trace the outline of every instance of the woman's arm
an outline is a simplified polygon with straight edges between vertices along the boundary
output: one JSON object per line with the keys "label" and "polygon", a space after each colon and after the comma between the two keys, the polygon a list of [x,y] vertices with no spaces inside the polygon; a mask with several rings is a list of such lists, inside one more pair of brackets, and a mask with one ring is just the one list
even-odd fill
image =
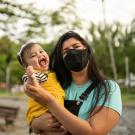
{"label": "woman's arm", "polygon": [[63,128],[60,126],[62,126],[54,117],[51,113],[47,111],[48,112],[46,112],[39,117],[33,119],[32,124],[31,122],[31,127],[33,130],[34,131],[43,130],[41,131],[48,132],[59,132],[63,131]]}
{"label": "woman's arm", "polygon": [[58,103],[52,95],[46,91],[42,90],[42,88],[40,87],[35,87],[27,84],[26,87],[26,93],[37,101],[41,103],[42,104],[46,104],[49,110],[58,120],[64,127],[74,135],[79,135],[77,134],[84,135],[82,134],[89,135],[105,135],[114,127],[117,122],[119,118],[119,114],[113,110],[109,108],[103,107],[103,109],[87,121],[85,120],[83,120],[77,117],[71,113],[66,109]]}
{"label": "woman's arm", "polygon": [[45,113],[41,115],[41,116],[34,119],[33,120],[31,124],[32,131],[37,134],[46,135],[68,135],[68,131],[58,122],[50,112],[45,112]]}
{"label": "woman's arm", "polygon": [[[48,104],[48,107],[49,109],[53,114],[64,126],[67,129],[74,135],[82,134],[89,135],[105,135],[110,132],[110,130],[114,127],[117,122],[119,118],[119,114],[115,111],[109,108],[103,107],[103,109],[98,113],[87,121],[81,119],[72,114],[63,107],[60,106],[57,102],[53,100],[53,101]],[[98,108],[97,106],[96,110]]]}

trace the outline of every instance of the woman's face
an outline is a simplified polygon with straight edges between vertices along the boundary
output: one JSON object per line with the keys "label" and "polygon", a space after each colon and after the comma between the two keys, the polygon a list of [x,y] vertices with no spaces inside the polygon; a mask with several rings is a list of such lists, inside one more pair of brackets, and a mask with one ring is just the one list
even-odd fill
{"label": "woman's face", "polygon": [[67,69],[72,72],[79,72],[81,71],[87,66],[89,58],[88,60],[88,52],[85,46],[78,40],[74,38],[71,38],[67,40],[63,43],[62,54],[64,63]]}
{"label": "woman's face", "polygon": [[65,54],[66,56],[66,52],[70,49],[85,49],[86,47],[78,40],[74,38],[71,38],[63,42],[62,54],[64,58]]}

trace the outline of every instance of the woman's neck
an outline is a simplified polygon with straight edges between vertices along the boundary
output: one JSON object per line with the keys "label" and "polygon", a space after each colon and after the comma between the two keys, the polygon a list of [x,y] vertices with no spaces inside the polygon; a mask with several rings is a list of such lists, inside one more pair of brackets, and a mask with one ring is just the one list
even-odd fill
{"label": "woman's neck", "polygon": [[78,72],[71,72],[73,81],[78,85],[82,85],[88,82],[89,80],[88,72],[87,68],[83,69],[82,71]]}

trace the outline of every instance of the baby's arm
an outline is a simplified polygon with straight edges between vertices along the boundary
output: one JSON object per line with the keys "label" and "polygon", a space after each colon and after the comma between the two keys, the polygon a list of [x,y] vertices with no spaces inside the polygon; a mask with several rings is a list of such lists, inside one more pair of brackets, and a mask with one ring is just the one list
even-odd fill
{"label": "baby's arm", "polygon": [[39,82],[38,84],[36,77],[35,76],[35,71],[32,66],[28,66],[26,69],[26,74],[27,72],[28,78],[27,83],[31,84],[35,86],[39,86]]}

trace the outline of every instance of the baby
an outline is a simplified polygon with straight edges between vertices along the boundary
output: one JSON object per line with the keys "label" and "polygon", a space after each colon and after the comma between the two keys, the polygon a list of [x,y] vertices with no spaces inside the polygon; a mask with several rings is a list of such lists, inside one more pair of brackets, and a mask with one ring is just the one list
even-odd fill
{"label": "baby", "polygon": [[[39,44],[35,42],[29,42],[25,44],[24,44],[21,48],[17,55],[19,63],[23,66],[26,71],[26,72],[23,76],[23,81],[29,83],[33,85],[39,85],[49,92],[58,100],[60,104],[64,105],[64,98],[65,96],[64,91],[61,86],[56,77],[55,73],[51,71],[49,71],[49,56]],[[28,108],[26,116],[28,124],[30,125],[33,119],[40,116],[49,109],[46,108],[46,107],[40,104],[31,98],[29,98],[28,103]]]}

